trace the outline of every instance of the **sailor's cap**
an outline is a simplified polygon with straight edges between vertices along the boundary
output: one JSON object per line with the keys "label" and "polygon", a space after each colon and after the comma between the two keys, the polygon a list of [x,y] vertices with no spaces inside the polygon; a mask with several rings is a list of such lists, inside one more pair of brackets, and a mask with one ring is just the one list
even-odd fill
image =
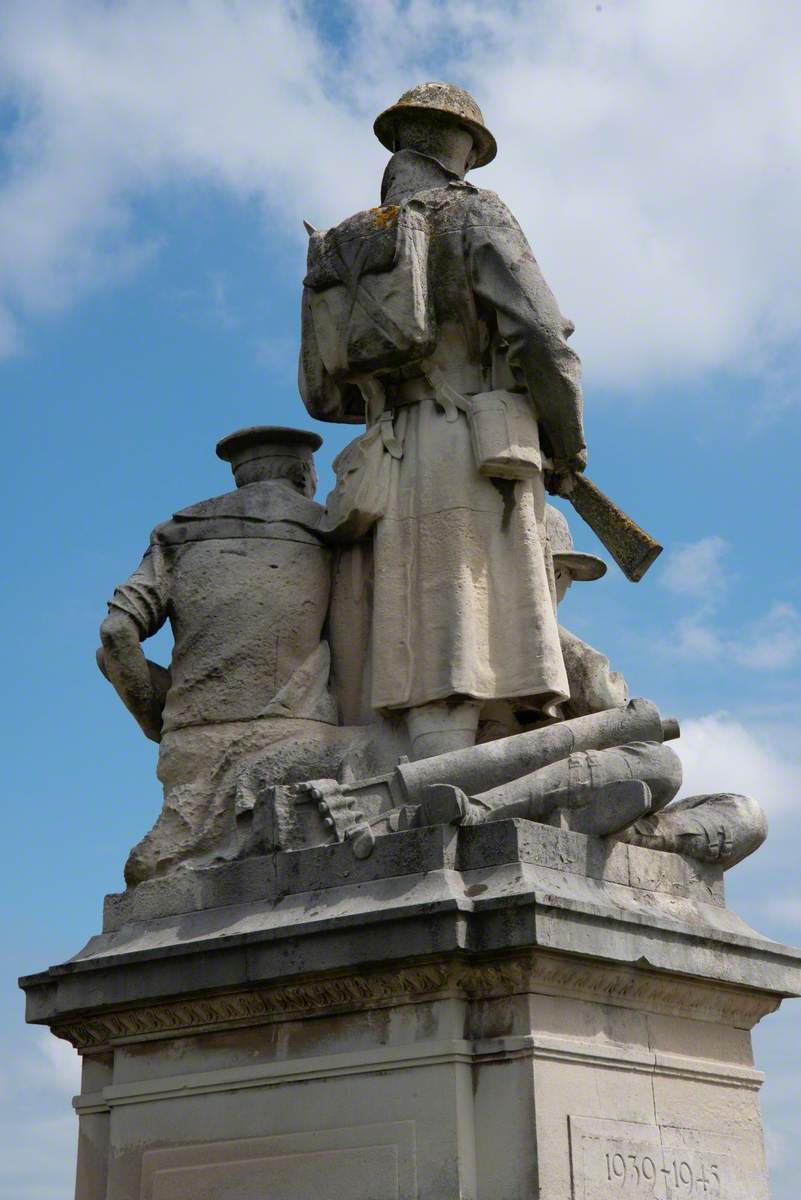
{"label": "sailor's cap", "polygon": [[277,426],[252,426],[235,431],[222,438],[217,444],[216,451],[219,458],[230,463],[234,468],[255,459],[271,457],[287,457],[310,461],[313,454],[322,444],[322,438],[313,431]]}

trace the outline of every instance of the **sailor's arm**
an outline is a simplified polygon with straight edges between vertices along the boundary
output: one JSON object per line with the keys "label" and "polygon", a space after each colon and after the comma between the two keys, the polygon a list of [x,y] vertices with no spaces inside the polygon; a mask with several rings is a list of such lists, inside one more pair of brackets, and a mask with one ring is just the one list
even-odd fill
{"label": "sailor's arm", "polygon": [[573,325],[563,317],[553,296],[519,227],[506,209],[506,222],[473,228],[468,233],[471,277],[475,293],[495,314],[499,334],[507,342],[509,363],[531,395],[557,468],[582,471],[586,463],[580,360],[566,342]]}
{"label": "sailor's arm", "polygon": [[[101,648],[97,653],[98,664],[148,738],[157,742],[161,739],[162,712],[168,684],[154,670],[158,665],[149,662],[142,651],[136,626],[131,618],[118,610],[109,614],[100,626]],[[163,668],[158,668],[169,680],[169,673]]]}
{"label": "sailor's arm", "polygon": [[97,653],[98,666],[112,685],[147,737],[157,742],[161,739],[162,713],[170,681],[170,671],[146,659],[140,642],[155,633],[165,621],[167,614],[167,601],[163,567],[158,549],[151,546],[140,566],[127,582],[116,589],[109,606],[109,613],[100,626],[101,647]]}

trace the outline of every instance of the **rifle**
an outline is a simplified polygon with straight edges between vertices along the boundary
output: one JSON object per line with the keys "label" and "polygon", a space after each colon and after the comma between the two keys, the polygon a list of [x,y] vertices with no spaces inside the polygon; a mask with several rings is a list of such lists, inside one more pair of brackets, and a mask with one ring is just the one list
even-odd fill
{"label": "rifle", "polygon": [[628,579],[635,582],[640,580],[664,548],[641,528],[590,480],[580,474],[575,473],[564,477],[558,493],[568,499],[576,511],[595,533],[610,553]]}

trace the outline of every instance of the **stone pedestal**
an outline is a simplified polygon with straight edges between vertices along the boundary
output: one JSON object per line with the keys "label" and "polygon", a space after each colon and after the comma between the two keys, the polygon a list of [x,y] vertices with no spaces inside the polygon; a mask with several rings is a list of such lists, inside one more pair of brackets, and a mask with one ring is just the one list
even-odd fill
{"label": "stone pedestal", "polygon": [[801,987],[801,953],[761,938],[725,908],[720,872],[672,856],[513,821],[469,829],[417,829],[379,839],[373,857],[358,863],[345,845],[287,853],[152,882],[107,900],[104,931],[70,962],[24,980],[30,1021],[46,1023],[83,1055],[77,1200],[647,1200],[765,1200],[769,1195],[750,1028]]}

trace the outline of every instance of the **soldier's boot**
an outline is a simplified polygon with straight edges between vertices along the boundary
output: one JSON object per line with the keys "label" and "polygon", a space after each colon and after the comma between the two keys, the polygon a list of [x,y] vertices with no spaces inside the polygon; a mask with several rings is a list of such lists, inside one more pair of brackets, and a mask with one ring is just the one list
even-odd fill
{"label": "soldier's boot", "polygon": [[587,802],[580,807],[561,810],[558,814],[560,827],[576,832],[603,837],[620,831],[650,812],[652,805],[652,794],[648,785],[641,780],[629,779],[605,784],[589,793]]}
{"label": "soldier's boot", "polygon": [[418,760],[433,757],[440,754],[471,747],[475,744],[481,702],[454,697],[448,700],[438,701],[412,708],[407,713],[407,725],[411,749],[411,759]]}
{"label": "soldier's boot", "polygon": [[543,822],[558,813],[560,825],[564,828],[597,836],[606,836],[619,831],[650,812],[652,799],[648,784],[627,778],[569,794],[561,789],[541,797],[538,803],[532,805],[529,793],[522,806],[512,803],[491,807],[479,797],[471,799],[458,787],[445,784],[429,785],[424,791],[417,819],[419,825],[450,824],[471,826],[515,817]]}
{"label": "soldier's boot", "polygon": [[432,784],[424,789],[421,803],[417,814],[416,823],[423,826],[443,824],[475,825],[491,818],[491,810],[475,803],[458,787],[447,784]]}
{"label": "soldier's boot", "polygon": [[722,793],[685,798],[662,811],[643,817],[619,836],[621,841],[655,850],[679,853],[703,862],[718,862],[726,869],[738,863],[759,848],[767,836],[767,819],[763,809],[753,798],[736,794]]}

